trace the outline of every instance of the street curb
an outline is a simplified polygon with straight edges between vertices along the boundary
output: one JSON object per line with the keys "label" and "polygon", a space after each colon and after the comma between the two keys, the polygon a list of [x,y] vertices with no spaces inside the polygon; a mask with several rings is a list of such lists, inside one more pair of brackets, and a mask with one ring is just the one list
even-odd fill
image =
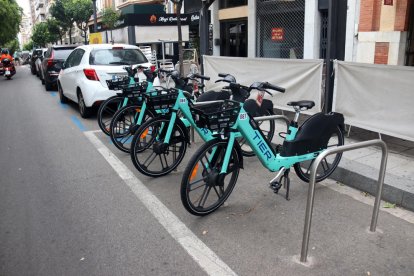
{"label": "street curb", "polygon": [[[368,193],[374,196],[376,195],[378,183],[379,168],[373,168],[360,163],[343,158],[334,173],[329,177],[332,179],[346,185]],[[414,212],[414,191],[410,191],[399,188],[400,187],[412,186],[412,181],[387,173],[384,182],[382,195],[382,199]],[[395,183],[392,185],[389,183]]]}

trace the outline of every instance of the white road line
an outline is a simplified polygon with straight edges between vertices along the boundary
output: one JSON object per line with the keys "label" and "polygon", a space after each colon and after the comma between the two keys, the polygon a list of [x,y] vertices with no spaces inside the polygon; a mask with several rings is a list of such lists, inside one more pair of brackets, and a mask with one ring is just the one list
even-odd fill
{"label": "white road line", "polygon": [[236,273],[226,264],[205,244],[182,222],[148,189],[144,185],[94,134],[97,131],[88,131],[84,133],[94,146],[99,151],[120,177],[129,187],[133,191],[136,196],[146,207],[158,221],[169,233],[187,252],[208,275],[236,275]]}

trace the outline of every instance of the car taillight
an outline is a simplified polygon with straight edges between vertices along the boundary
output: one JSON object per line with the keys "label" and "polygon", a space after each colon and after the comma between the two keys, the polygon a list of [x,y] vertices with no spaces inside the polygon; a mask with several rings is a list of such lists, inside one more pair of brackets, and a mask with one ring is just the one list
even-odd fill
{"label": "car taillight", "polygon": [[47,61],[47,67],[49,68],[53,66],[54,65],[54,61],[50,59]]}
{"label": "car taillight", "polygon": [[155,65],[151,65],[150,68],[151,72],[154,72],[156,68],[156,66]]}
{"label": "car taillight", "polygon": [[49,68],[53,66],[55,62],[53,61],[54,57],[54,52],[52,52],[50,57],[47,62],[47,67]]}
{"label": "car taillight", "polygon": [[88,80],[99,81],[99,79],[96,73],[95,69],[85,69],[83,70],[85,75]]}

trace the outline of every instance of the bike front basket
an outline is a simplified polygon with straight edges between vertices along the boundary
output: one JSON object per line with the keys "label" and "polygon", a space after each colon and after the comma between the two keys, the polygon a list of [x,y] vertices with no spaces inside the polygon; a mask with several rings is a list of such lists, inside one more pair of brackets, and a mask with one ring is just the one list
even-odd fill
{"label": "bike front basket", "polygon": [[196,124],[200,128],[207,128],[214,131],[231,128],[237,120],[238,114],[240,110],[241,106],[238,102],[231,101],[225,100],[227,101],[203,105],[195,106],[191,106],[191,111]]}
{"label": "bike front basket", "polygon": [[141,94],[141,93],[146,91],[147,85],[146,83],[136,83],[134,84],[130,84],[122,87],[122,91],[124,95],[129,96],[127,95],[132,95]]}
{"label": "bike front basket", "polygon": [[128,86],[130,82],[130,78],[127,76],[123,76],[125,77],[120,77],[110,80],[106,80],[107,85],[109,90],[122,90],[123,88]]}
{"label": "bike front basket", "polygon": [[145,97],[148,104],[154,108],[155,110],[160,109],[168,109],[172,108],[175,104],[178,96],[178,91],[174,90],[155,90],[157,91],[152,91],[147,94],[144,94]]}

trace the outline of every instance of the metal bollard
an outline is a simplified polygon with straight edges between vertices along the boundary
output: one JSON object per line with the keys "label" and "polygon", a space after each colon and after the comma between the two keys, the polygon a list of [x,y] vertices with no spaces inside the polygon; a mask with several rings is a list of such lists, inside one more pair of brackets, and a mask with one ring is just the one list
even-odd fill
{"label": "metal bollard", "polygon": [[306,210],[304,229],[300,261],[305,263],[307,260],[308,248],[312,217],[314,199],[316,172],[319,165],[324,158],[329,155],[343,152],[377,145],[382,148],[382,156],[378,181],[378,187],[374,205],[370,228],[370,232],[375,232],[378,218],[381,197],[388,155],[387,145],[382,140],[376,139],[353,144],[340,146],[335,148],[331,148],[321,153],[315,160],[310,169],[310,177]]}

